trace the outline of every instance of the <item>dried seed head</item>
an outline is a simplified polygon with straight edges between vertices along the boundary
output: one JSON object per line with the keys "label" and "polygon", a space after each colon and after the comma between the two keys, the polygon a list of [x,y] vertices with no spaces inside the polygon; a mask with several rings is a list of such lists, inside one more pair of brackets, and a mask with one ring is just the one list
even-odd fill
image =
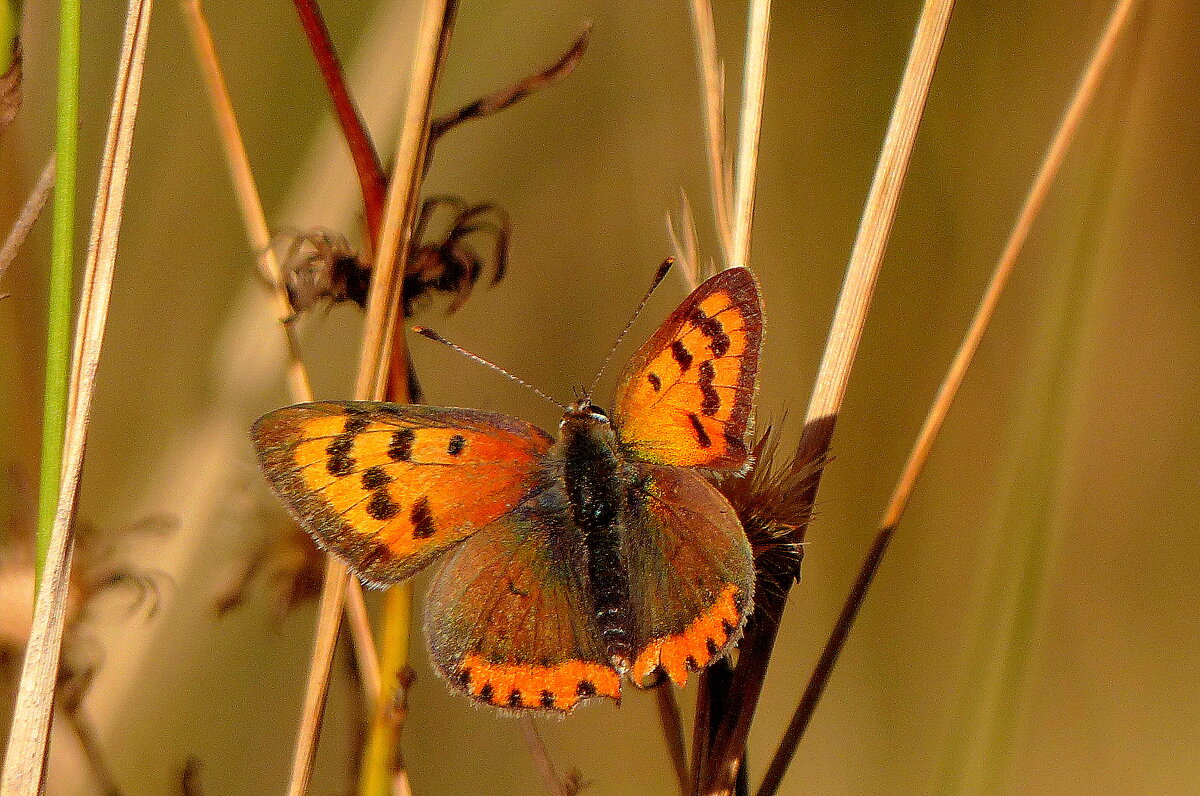
{"label": "dried seed head", "polygon": [[795,459],[778,465],[779,435],[773,428],[767,427],[754,444],[752,465],[743,473],[723,481],[718,487],[736,510],[746,532],[754,554],[758,593],[783,590],[799,578],[802,556],[803,533],[812,515],[809,483],[820,471],[825,461],[799,462]]}

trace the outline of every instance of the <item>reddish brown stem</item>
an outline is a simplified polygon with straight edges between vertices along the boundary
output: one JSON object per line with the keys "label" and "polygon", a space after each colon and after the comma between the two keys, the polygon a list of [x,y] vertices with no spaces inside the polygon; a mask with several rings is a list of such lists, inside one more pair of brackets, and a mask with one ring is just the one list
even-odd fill
{"label": "reddish brown stem", "polygon": [[294,0],[294,5],[327,89],[357,172],[363,196],[365,221],[372,251],[376,249],[382,224],[387,182],[380,158],[359,111],[348,90],[340,62],[332,44],[330,35],[316,0]]}

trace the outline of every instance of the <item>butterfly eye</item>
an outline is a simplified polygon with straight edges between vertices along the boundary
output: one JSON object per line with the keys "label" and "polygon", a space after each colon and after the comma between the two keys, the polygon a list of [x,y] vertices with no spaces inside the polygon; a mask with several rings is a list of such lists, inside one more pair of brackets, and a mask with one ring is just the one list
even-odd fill
{"label": "butterfly eye", "polygon": [[608,422],[608,417],[605,411],[599,407],[589,404],[586,408],[587,411],[596,418],[605,422]]}

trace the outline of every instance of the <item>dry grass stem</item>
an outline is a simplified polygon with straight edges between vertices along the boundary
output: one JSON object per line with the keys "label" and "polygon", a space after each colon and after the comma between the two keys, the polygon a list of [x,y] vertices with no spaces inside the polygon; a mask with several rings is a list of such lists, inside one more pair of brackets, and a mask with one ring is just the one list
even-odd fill
{"label": "dry grass stem", "polygon": [[[806,430],[815,421],[836,416],[840,409],[895,215],[934,71],[953,5],[953,0],[925,0],[904,74],[852,250],[846,276],[805,418]],[[822,453],[829,447],[827,441],[818,447]],[[827,435],[832,436],[832,425]]]}
{"label": "dry grass stem", "polygon": [[[411,372],[404,329],[399,326],[403,311],[403,275],[412,256],[421,185],[427,170],[434,96],[438,78],[446,61],[458,0],[427,0],[423,3],[403,121],[398,139],[391,180],[385,203],[383,225],[373,267],[366,311],[367,316],[355,397],[410,402]],[[398,747],[404,713],[392,709],[407,666],[412,603],[411,582],[394,585],[386,595],[383,618],[384,632],[381,654],[382,689],[373,712],[360,781],[360,792],[366,796],[382,796],[389,793],[400,796],[407,791],[395,791],[408,785]]]}
{"label": "dry grass stem", "polygon": [[[412,221],[415,217],[421,171],[431,115],[434,79],[449,9],[447,0],[427,0],[423,6],[416,43],[406,108],[395,159],[395,165],[385,204],[384,220],[373,268],[355,396],[359,400],[383,399],[387,384],[391,340],[400,306],[398,257],[411,246]],[[289,784],[289,795],[298,796],[306,791],[311,774],[348,577],[345,565],[331,558],[323,585],[315,641],[305,695],[305,703]],[[386,698],[381,690],[380,701]]]}
{"label": "dry grass stem", "polygon": [[[809,470],[813,461],[823,460],[828,451],[888,240],[929,89],[953,6],[953,0],[926,0],[921,13],[855,241],[808,409],[794,467]],[[714,785],[705,792],[727,792],[732,786],[728,765],[744,748],[776,636],[787,590],[756,606],[757,627],[746,637],[726,709],[731,722],[720,729],[706,765],[704,783]],[[809,502],[815,499],[820,473],[808,480]],[[765,787],[761,795],[774,791]]]}
{"label": "dry grass stem", "polygon": [[350,624],[351,634],[356,650],[356,660],[360,676],[363,682],[363,691],[368,704],[380,695],[382,688],[382,682],[379,658],[375,648],[373,631],[371,626],[362,585],[357,579],[351,578],[349,583],[346,597],[345,614]]}
{"label": "dry grass stem", "polygon": [[55,155],[51,154],[4,242],[0,249],[0,280],[2,280],[8,268],[16,256],[45,205],[55,183],[56,159]]}
{"label": "dry grass stem", "polygon": [[287,793],[291,796],[302,796],[308,789],[326,701],[333,658],[344,605],[347,585],[350,579],[347,567],[341,560],[333,556],[328,556],[318,610],[318,618],[296,745],[294,752]]}
{"label": "dry grass stem", "polygon": [[702,93],[706,150],[709,169],[711,197],[716,227],[721,245],[723,262],[728,266],[733,264],[733,231],[729,173],[726,155],[726,143],[723,70],[717,54],[716,34],[710,0],[691,0],[690,9],[696,45],[696,58],[704,89]]}
{"label": "dry grass stem", "polygon": [[548,793],[552,796],[571,796],[555,768],[543,739],[538,731],[533,719],[528,715],[524,714],[517,720],[524,740],[530,751],[542,783]]}
{"label": "dry grass stem", "polygon": [[94,210],[75,337],[64,448],[63,474],[44,577],[40,584],[32,628],[25,655],[0,788],[4,796],[35,796],[43,791],[48,750],[49,732],[65,616],[66,599],[73,545],[73,522],[91,403],[107,317],[135,118],[137,114],[151,6],[150,0],[130,0]]}
{"label": "dry grass stem", "polygon": [[316,0],[295,0],[294,5],[330,97],[331,103],[350,153],[358,177],[363,200],[363,214],[369,240],[373,248],[378,239],[387,182],[379,156],[361,114],[347,87],[341,63],[333,47],[330,34]]}
{"label": "dry grass stem", "polygon": [[947,373],[921,429],[902,474],[880,522],[881,530],[897,525],[907,505],[917,479],[928,459],[933,445],[986,330],[1035,220],[1039,214],[1081,122],[1093,99],[1135,5],[1135,0],[1120,0],[1116,7],[1069,104],[1029,191],[974,317]]}
{"label": "dry grass stem", "polygon": [[[768,769],[765,782],[779,783],[821,695],[911,495],[917,478],[927,461],[934,442],[990,321],[1019,254],[1042,207],[1083,117],[1093,98],[1133,9],[1134,0],[1120,0],[1074,94],[1029,191],[971,324],[949,369],[923,425],[898,483],[881,520],[879,532],[867,556],[788,729]],[[759,796],[768,796],[771,791],[763,789]]]}
{"label": "dry grass stem", "polygon": [[[313,401],[311,383],[301,355],[293,324],[288,322],[294,311],[288,299],[281,268],[273,246],[263,206],[208,24],[199,0],[187,0],[184,4],[185,15],[216,122],[251,249],[255,252],[260,273],[269,285],[279,326],[285,338],[288,355],[287,377],[291,399],[298,403]],[[379,669],[373,634],[366,616],[361,584],[354,580],[350,587],[357,595],[350,602],[351,632],[366,698],[372,701],[379,693]]]}
{"label": "dry grass stem", "polygon": [[401,304],[399,287],[403,271],[400,256],[411,248],[411,238],[430,124],[435,79],[441,39],[447,16],[458,5],[454,0],[424,0],[405,112],[394,160],[394,170],[385,205],[384,224],[375,258],[367,307],[367,315],[356,390],[356,398],[381,400],[385,393],[390,342]]}
{"label": "dry grass stem", "polygon": [[[199,0],[184,0],[183,9],[220,136],[251,248],[255,252],[262,276],[270,287],[277,317],[282,320],[291,317],[293,311],[289,302],[281,269],[274,248],[260,197],[208,24]],[[289,355],[288,382],[292,397],[298,401],[312,401],[312,391],[307,372],[300,357],[298,344],[291,325],[284,325]]]}
{"label": "dry grass stem", "polygon": [[753,212],[762,111],[764,95],[769,36],[770,12],[770,0],[752,0],[750,12],[746,45],[742,103],[739,119],[739,137],[736,157],[734,206],[731,259],[727,262],[732,266],[746,266],[748,261]]}
{"label": "dry grass stem", "polygon": [[676,229],[674,222],[669,212],[666,217],[668,234],[677,266],[684,279],[689,291],[694,290],[703,279],[706,270],[700,266],[697,231],[693,212],[686,192],[680,191],[680,230]]}

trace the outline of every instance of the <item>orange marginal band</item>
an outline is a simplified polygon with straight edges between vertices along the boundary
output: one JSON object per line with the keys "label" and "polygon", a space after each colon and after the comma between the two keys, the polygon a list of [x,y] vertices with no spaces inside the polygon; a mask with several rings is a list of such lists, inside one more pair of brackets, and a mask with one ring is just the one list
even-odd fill
{"label": "orange marginal band", "polygon": [[681,633],[656,639],[649,642],[637,656],[630,673],[633,682],[644,686],[652,683],[655,670],[660,668],[679,686],[685,685],[690,671],[703,668],[716,659],[729,644],[740,627],[742,620],[735,598],[739,588],[733,584],[727,584],[722,593],[711,607],[697,618]]}
{"label": "orange marginal band", "polygon": [[501,664],[489,662],[476,654],[470,654],[463,659],[458,674],[459,683],[475,698],[501,708],[570,711],[583,699],[595,696],[604,696],[620,701],[620,683],[618,673],[611,667],[600,663],[578,660],[570,660],[557,665]]}

